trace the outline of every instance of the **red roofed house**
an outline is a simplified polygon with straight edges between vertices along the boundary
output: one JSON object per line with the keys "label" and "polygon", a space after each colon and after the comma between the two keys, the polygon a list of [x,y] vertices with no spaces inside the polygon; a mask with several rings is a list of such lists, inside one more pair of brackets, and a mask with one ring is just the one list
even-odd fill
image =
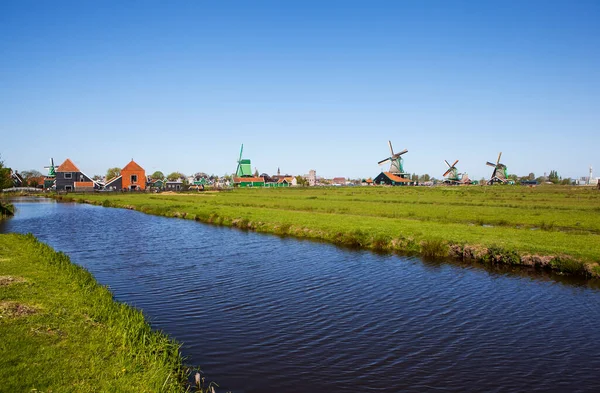
{"label": "red roofed house", "polygon": [[234,184],[235,187],[239,187],[243,188],[248,187],[261,187],[265,186],[265,181],[263,177],[253,177],[245,176],[243,177],[235,177],[233,178]]}
{"label": "red roofed house", "polygon": [[56,191],[92,191],[97,187],[97,183],[92,180],[92,178],[83,173],[70,159],[66,159],[56,170]]}
{"label": "red roofed house", "polygon": [[125,167],[121,169],[120,175],[112,179],[108,180],[105,186],[106,189],[119,190],[144,190],[146,187],[146,179],[145,170],[139,165],[135,161],[131,160]]}
{"label": "red roofed house", "polygon": [[123,189],[138,190],[144,190],[146,187],[146,177],[145,170],[132,159],[121,171]]}
{"label": "red roofed house", "polygon": [[414,185],[414,181],[408,178],[405,178],[393,173],[389,172],[381,172],[373,181],[374,184],[383,185],[381,184],[390,185]]}

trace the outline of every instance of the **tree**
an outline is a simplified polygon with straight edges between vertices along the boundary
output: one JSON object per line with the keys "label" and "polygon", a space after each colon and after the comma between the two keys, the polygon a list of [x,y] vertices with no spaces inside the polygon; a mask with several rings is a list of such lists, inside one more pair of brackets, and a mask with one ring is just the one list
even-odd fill
{"label": "tree", "polygon": [[117,177],[120,175],[121,169],[117,167],[113,167],[115,168],[109,168],[107,171],[106,175],[106,179],[107,181]]}
{"label": "tree", "polygon": [[551,170],[549,175],[548,178],[549,181],[555,184],[557,184],[560,182],[560,178],[556,170]]}
{"label": "tree", "polygon": [[11,169],[9,168],[4,167],[4,163],[0,155],[0,189],[2,189],[9,188],[13,186],[13,184],[11,176]]}
{"label": "tree", "polygon": [[167,177],[168,180],[171,181],[175,181],[178,179],[184,179],[185,177],[185,175],[179,172],[171,172]]}
{"label": "tree", "polygon": [[155,171],[150,177],[153,179],[157,180],[161,180],[165,178],[163,172],[159,171]]}
{"label": "tree", "polygon": [[302,186],[308,186],[308,180],[305,178],[299,175],[297,176],[296,177],[297,185]]}
{"label": "tree", "polygon": [[43,174],[36,170],[32,170],[20,172],[20,174],[24,181],[22,186],[29,187],[36,187],[40,185],[43,185]]}
{"label": "tree", "polygon": [[535,174],[533,173],[529,173],[528,178],[528,180],[532,181],[536,179]]}

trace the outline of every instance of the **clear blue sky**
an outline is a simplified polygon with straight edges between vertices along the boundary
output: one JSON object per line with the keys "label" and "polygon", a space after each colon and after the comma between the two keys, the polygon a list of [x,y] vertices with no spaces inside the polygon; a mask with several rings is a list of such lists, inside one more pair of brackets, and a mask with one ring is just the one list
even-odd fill
{"label": "clear blue sky", "polygon": [[510,173],[540,175],[555,168],[562,177],[586,176],[590,165],[600,177],[600,1],[348,1],[72,1],[0,1],[0,6],[0,154],[7,165],[19,170],[43,169],[51,157],[60,162],[69,157],[87,174],[104,174],[109,167],[124,167],[132,157],[148,171],[224,174],[234,172],[241,143],[246,156],[260,172],[303,174],[314,168],[319,176],[374,177],[382,170],[376,163],[388,155],[388,138],[398,151],[406,147],[405,170],[440,177],[446,168],[443,160],[461,159],[457,167],[476,179],[490,174],[485,162],[495,160],[500,150]]}

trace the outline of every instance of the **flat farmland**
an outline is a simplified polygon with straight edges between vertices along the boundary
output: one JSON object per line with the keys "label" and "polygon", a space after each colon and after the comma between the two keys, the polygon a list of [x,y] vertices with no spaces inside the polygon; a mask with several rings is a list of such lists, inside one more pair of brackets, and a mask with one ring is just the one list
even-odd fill
{"label": "flat farmland", "polygon": [[557,270],[596,276],[600,274],[600,191],[586,187],[552,186],[525,187],[521,186],[465,187],[362,187],[236,189],[226,192],[201,192],[174,194],[103,193],[62,196],[57,198],[97,204],[109,207],[126,207],[150,214],[183,218],[265,232],[314,239],[355,247],[434,257],[450,256],[495,262],[547,267]]}

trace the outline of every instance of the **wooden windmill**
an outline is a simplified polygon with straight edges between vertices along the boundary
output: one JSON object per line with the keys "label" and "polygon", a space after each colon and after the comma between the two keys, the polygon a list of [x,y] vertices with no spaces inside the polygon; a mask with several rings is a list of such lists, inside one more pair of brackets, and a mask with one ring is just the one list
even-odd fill
{"label": "wooden windmill", "polygon": [[390,163],[390,167],[389,172],[393,174],[400,175],[405,175],[406,173],[404,172],[402,155],[408,152],[407,148],[398,153],[394,153],[391,141],[388,141],[389,146],[391,155],[387,158],[378,162],[379,165],[383,165],[389,161]]}
{"label": "wooden windmill", "polygon": [[53,158],[51,158],[50,161],[50,166],[46,166],[43,168],[48,169],[48,174],[45,176],[44,181],[44,189],[54,188],[56,177],[56,169],[58,168],[54,163]]}
{"label": "wooden windmill", "polygon": [[448,167],[447,171],[442,175],[445,179],[444,181],[448,183],[457,183],[461,181],[461,175],[463,174],[458,173],[458,169],[457,169],[456,165],[459,161],[460,160],[456,160],[451,166],[447,160],[443,160]]}
{"label": "wooden windmill", "polygon": [[48,172],[47,177],[55,177],[56,175],[56,168],[57,168],[54,164],[53,158],[51,158],[51,162],[50,166],[46,166],[43,168],[48,169]]}
{"label": "wooden windmill", "polygon": [[251,160],[249,159],[242,159],[243,149],[243,144],[242,144],[237,162],[236,177],[252,177],[253,175],[251,167]]}
{"label": "wooden windmill", "polygon": [[503,183],[507,183],[508,177],[507,166],[501,163],[500,162],[502,152],[500,152],[496,163],[487,162],[486,165],[490,166],[494,168],[488,184]]}

